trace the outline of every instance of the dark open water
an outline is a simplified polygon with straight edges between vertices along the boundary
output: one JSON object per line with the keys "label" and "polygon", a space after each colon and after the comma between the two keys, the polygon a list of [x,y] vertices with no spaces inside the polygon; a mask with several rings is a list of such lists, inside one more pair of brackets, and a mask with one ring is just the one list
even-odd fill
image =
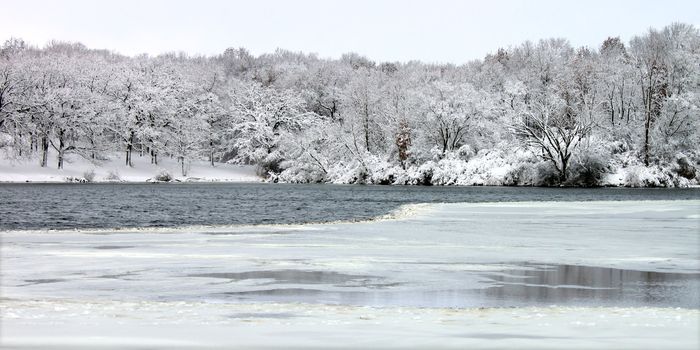
{"label": "dark open water", "polygon": [[341,220],[364,220],[386,214],[403,204],[413,203],[533,201],[582,201],[667,200],[700,199],[700,189],[555,188],[501,187],[417,187],[395,186],[321,185],[196,183],[192,184],[0,184],[0,230],[150,227],[171,227],[187,225],[223,225],[321,222]]}

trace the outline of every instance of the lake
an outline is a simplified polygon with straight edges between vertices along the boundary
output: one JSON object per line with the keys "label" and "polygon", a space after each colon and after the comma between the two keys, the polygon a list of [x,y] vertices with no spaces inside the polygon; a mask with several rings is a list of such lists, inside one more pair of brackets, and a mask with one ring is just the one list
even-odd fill
{"label": "lake", "polygon": [[278,224],[366,220],[389,213],[405,203],[456,203],[546,201],[619,201],[700,199],[700,189],[568,188],[498,187],[444,187],[388,186],[264,184],[206,183],[181,183],[177,184],[0,184],[0,230],[69,229],[93,228],[160,227],[205,225]]}
{"label": "lake", "polygon": [[431,339],[447,339],[458,348],[482,347],[485,341],[529,341],[533,348],[540,348],[542,338],[563,349],[573,341],[594,348],[618,348],[620,333],[632,348],[698,348],[700,298],[700,189],[678,189],[451,187],[404,187],[254,184],[19,184],[0,186],[0,273],[2,329],[17,348],[91,348],[102,344],[118,348],[172,348],[172,344],[199,349],[222,345],[279,348],[309,338],[322,348],[338,345],[338,336],[353,347],[358,333],[385,341],[384,345],[411,347]]}

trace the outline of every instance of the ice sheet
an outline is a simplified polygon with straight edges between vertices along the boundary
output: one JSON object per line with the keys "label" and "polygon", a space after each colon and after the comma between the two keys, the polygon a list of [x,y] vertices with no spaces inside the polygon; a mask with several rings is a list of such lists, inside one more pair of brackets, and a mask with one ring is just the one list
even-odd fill
{"label": "ice sheet", "polygon": [[[673,293],[698,287],[695,278],[700,271],[698,201],[652,201],[648,202],[610,202],[437,204],[410,211],[410,215],[370,222],[246,227],[206,227],[161,230],[106,232],[5,232],[1,234],[2,342],[11,345],[108,345],[168,347],[174,340],[178,345],[197,347],[239,345],[270,347],[306,346],[375,347],[404,346],[477,347],[584,348],[697,348],[700,343],[697,332],[700,304],[684,295],[659,302],[645,298],[617,299],[583,299],[530,299],[511,295],[491,300],[485,291],[494,290],[550,266],[584,266],[604,274],[632,270],[690,276],[687,280],[668,279],[655,283],[662,286],[651,293]],[[611,288],[576,280],[544,288]],[[531,289],[546,280],[528,282]],[[676,308],[673,300],[686,300]],[[548,300],[558,300],[555,307]]]}

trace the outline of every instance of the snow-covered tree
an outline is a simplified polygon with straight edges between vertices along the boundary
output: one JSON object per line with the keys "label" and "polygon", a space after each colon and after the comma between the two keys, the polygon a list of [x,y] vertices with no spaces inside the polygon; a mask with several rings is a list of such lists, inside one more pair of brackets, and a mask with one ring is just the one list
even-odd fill
{"label": "snow-covered tree", "polygon": [[549,163],[556,174],[555,182],[577,183],[592,163],[599,172],[645,166],[666,179],[655,183],[683,185],[698,181],[696,169],[700,169],[700,35],[694,26],[674,23],[662,29],[648,31],[626,43],[616,37],[607,38],[598,48],[573,48],[565,39],[548,39],[499,49],[483,58],[462,65],[378,62],[351,52],[336,60],[284,50],[256,56],[241,47],[210,57],[181,54],[128,57],[102,50],[91,50],[81,44],[55,41],[40,49],[13,38],[0,47],[0,149],[4,158],[37,160],[44,167],[55,153],[57,167],[69,167],[68,159],[79,156],[94,161],[123,156],[125,166],[133,166],[135,157],[149,157],[154,165],[165,156],[179,160],[184,176],[193,160],[254,164],[273,180],[304,182],[329,181],[339,182],[469,184],[479,183],[536,184],[547,183],[534,178],[550,170],[542,164]]}
{"label": "snow-covered tree", "polygon": [[298,132],[313,122],[316,116],[313,112],[305,112],[304,100],[287,90],[280,91],[253,83],[248,83],[231,92],[233,96],[231,112],[235,121],[232,127],[230,136],[234,139],[233,145],[236,155],[236,160],[241,163],[256,164],[260,166],[262,171],[279,171],[278,165],[283,159],[279,149],[280,140],[291,133]]}
{"label": "snow-covered tree", "polygon": [[440,150],[443,155],[447,152],[456,150],[465,144],[473,121],[483,115],[485,108],[483,104],[483,93],[475,90],[471,85],[465,84],[456,86],[442,82],[437,82],[428,90],[424,99],[428,102],[426,119],[424,126],[428,131],[429,137]]}

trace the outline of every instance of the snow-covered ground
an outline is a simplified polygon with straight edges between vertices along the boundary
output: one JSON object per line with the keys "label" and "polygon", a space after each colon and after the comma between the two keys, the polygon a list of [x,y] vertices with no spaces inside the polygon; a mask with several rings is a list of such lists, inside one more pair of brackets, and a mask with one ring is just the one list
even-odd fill
{"label": "snow-covered ground", "polygon": [[167,158],[159,159],[159,165],[150,164],[150,157],[145,156],[141,157],[136,152],[133,157],[133,167],[126,166],[123,159],[115,156],[109,160],[94,163],[75,155],[69,155],[63,169],[57,169],[54,155],[49,157],[50,162],[47,167],[41,167],[36,159],[9,160],[0,156],[0,182],[65,182],[71,179],[79,180],[85,178],[87,173],[94,172],[93,182],[117,181],[132,182],[141,182],[150,181],[165,171],[179,181],[209,181],[232,182],[259,182],[263,179],[256,175],[255,167],[218,163],[213,167],[206,161],[193,161],[188,166],[187,176],[182,176],[181,166],[176,159]]}
{"label": "snow-covered ground", "polygon": [[[690,275],[700,273],[700,201],[650,201],[646,202],[568,202],[452,204],[409,206],[390,219],[358,223],[152,229],[118,231],[2,232],[0,290],[2,296],[0,345],[14,347],[197,348],[225,347],[266,348],[389,348],[518,348],[697,349],[699,345],[700,307],[696,296],[681,296],[691,306],[673,307],[655,304],[655,299],[613,300],[607,304],[605,298],[581,304],[566,301],[552,306],[546,299],[489,299],[488,291],[502,286],[495,277],[516,269],[529,270],[533,264],[572,265]],[[577,286],[543,286],[554,291]],[[676,281],[660,289],[673,291]]]}

